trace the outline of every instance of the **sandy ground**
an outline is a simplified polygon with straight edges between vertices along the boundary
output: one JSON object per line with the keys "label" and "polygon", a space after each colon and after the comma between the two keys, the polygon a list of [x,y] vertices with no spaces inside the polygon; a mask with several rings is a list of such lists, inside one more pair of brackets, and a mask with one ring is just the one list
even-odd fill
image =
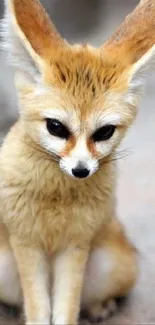
{"label": "sandy ground", "polygon": [[[155,259],[154,255],[155,249],[155,238],[154,234],[155,224],[155,126],[155,75],[148,79],[145,96],[140,108],[138,116],[133,126],[127,136],[120,150],[127,150],[127,156],[119,161],[119,171],[117,195],[118,197],[118,211],[120,218],[126,227],[130,238],[132,239],[139,251],[139,260],[141,272],[137,285],[124,304],[119,308],[117,313],[110,319],[105,324],[155,324]],[[87,41],[93,44],[98,45],[102,43],[130,10],[139,2],[135,0],[108,0],[104,1],[100,0],[56,0],[54,1],[44,1],[59,29],[66,38],[73,41]],[[2,139],[15,117],[16,107],[16,103],[10,70],[7,69],[3,58],[1,56],[0,67],[0,139]],[[14,325],[18,324],[18,318],[0,308],[0,325]]]}

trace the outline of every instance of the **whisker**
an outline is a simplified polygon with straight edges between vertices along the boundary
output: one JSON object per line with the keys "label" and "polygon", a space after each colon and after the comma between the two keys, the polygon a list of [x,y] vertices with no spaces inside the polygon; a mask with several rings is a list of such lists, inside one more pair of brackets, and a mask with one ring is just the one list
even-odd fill
{"label": "whisker", "polygon": [[132,151],[129,149],[124,149],[122,150],[117,152],[108,158],[103,161],[103,163],[107,163],[120,160],[129,156],[130,154],[131,156]]}
{"label": "whisker", "polygon": [[[53,160],[57,162],[59,162],[60,158],[61,157],[55,154],[50,152],[49,150],[41,148],[42,147],[38,147],[40,146],[36,144],[35,145],[31,145],[33,144],[28,142],[29,141],[24,140],[24,143],[30,147],[43,154],[44,154],[44,155],[44,157],[41,158],[47,161],[51,161],[49,160],[53,161]],[[47,156],[45,156],[45,155],[49,155]]]}

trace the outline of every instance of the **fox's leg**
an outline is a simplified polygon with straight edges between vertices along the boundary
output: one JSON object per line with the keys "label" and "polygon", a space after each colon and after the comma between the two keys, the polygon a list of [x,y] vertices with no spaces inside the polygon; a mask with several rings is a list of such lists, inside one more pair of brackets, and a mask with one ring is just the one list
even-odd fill
{"label": "fox's leg", "polygon": [[93,248],[88,261],[85,277],[82,298],[82,309],[86,310],[92,320],[102,320],[109,316],[109,314],[115,309],[115,298],[126,295],[135,283],[138,275],[138,269],[136,251],[126,237],[123,229],[119,222],[115,219],[108,226],[105,233],[105,228],[99,233],[93,244]]}
{"label": "fox's leg", "polygon": [[50,291],[49,286],[49,272],[48,262],[46,258],[46,254],[42,250],[35,246],[32,246],[30,242],[28,247],[25,243],[23,245],[23,240],[20,240],[12,236],[10,239],[11,246],[16,260],[20,276],[23,295],[23,299],[26,319],[26,325],[50,325],[51,311]]}
{"label": "fox's leg", "polygon": [[13,305],[20,306],[22,303],[22,296],[19,277],[15,260],[10,246],[9,241],[8,235],[5,227],[1,223],[0,225],[0,301],[8,304]]}
{"label": "fox's leg", "polygon": [[81,293],[82,287],[85,268],[88,256],[88,248],[80,248],[78,244],[77,247],[73,247],[66,249],[57,255],[54,262],[53,279],[54,280],[53,285],[53,310],[52,314],[53,318],[53,324],[58,325],[73,325],[77,324],[79,314]]}

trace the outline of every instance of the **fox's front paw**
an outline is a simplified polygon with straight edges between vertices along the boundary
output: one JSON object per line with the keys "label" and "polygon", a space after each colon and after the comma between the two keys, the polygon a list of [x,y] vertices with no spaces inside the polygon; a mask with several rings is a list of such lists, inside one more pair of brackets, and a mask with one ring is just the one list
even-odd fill
{"label": "fox's front paw", "polygon": [[83,310],[81,313],[81,318],[87,318],[92,323],[100,323],[104,321],[109,317],[115,312],[117,308],[116,301],[114,300],[109,300],[108,302],[102,303],[96,303],[91,305],[87,310]]}

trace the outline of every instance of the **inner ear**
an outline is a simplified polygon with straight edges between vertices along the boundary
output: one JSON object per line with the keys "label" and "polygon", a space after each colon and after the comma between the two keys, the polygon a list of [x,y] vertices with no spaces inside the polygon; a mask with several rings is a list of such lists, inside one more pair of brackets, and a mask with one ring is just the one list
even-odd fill
{"label": "inner ear", "polygon": [[147,53],[142,56],[137,62],[132,65],[128,71],[128,86],[130,93],[135,93],[138,95],[139,92],[140,96],[143,90],[143,89],[148,72],[150,72],[155,65],[155,44],[151,49],[147,51]]}
{"label": "inner ear", "polygon": [[138,6],[134,9],[132,13],[128,15],[122,24],[117,29],[112,36],[104,45],[100,50],[102,54],[107,56],[108,60],[112,60],[114,62],[119,62],[121,69],[118,74],[117,85],[120,92],[124,92],[126,97],[125,99],[127,103],[133,105],[131,106],[136,106],[142,93],[145,80],[146,74],[155,64],[155,1],[151,0],[144,0],[139,2]]}
{"label": "inner ear", "polygon": [[10,8],[14,25],[19,36],[24,43],[25,46],[34,58],[36,61],[43,59],[48,59],[49,51],[54,48],[63,43],[62,39],[56,30],[49,17],[41,5],[39,1],[35,0],[25,0],[21,1],[17,0],[11,0],[10,3]]}
{"label": "inner ear", "polygon": [[5,16],[2,24],[4,45],[7,49],[9,56],[10,61],[17,66],[18,70],[21,70],[31,76],[37,76],[43,69],[46,63],[50,63],[49,62],[54,54],[55,55],[63,47],[67,44],[64,42],[42,6],[38,0],[5,0]]}
{"label": "inner ear", "polygon": [[141,79],[145,78],[145,75],[149,72],[150,72],[153,67],[154,69],[155,63],[155,45],[154,45],[135,63],[133,65],[130,71],[130,76],[131,80],[138,79],[142,78]]}

